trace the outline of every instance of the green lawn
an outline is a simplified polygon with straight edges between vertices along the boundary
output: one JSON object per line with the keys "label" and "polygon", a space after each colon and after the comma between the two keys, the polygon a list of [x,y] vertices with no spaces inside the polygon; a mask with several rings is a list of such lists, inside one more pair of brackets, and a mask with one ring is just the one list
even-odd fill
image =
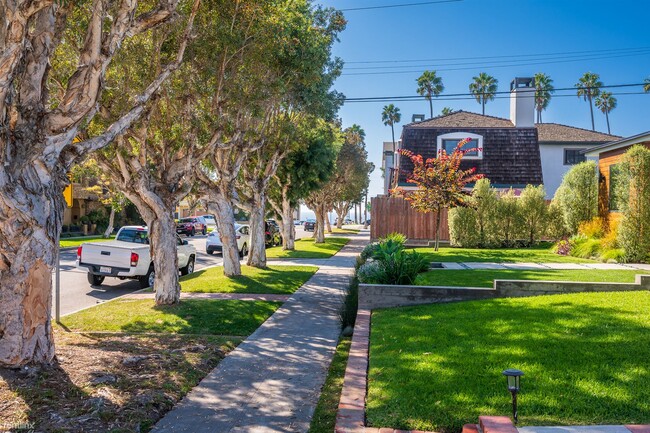
{"label": "green lawn", "polygon": [[181,287],[183,292],[228,293],[273,294],[291,294],[300,288],[319,268],[312,266],[283,266],[279,265],[261,269],[242,265],[242,276],[232,277],[223,276],[223,266],[215,267],[195,272],[187,276],[181,278]]}
{"label": "green lawn", "polygon": [[62,318],[62,325],[73,331],[90,331],[141,333],[151,332],[158,333],[231,335],[248,335],[260,326],[282,304],[275,302],[258,302],[231,300],[183,300],[179,305],[156,307],[153,300],[131,300],[125,299],[105,303]]}
{"label": "green lawn", "polygon": [[547,243],[542,243],[541,245],[529,248],[477,249],[463,248],[441,247],[438,252],[434,252],[434,248],[417,248],[416,251],[425,255],[431,262],[526,262],[573,263],[593,263],[593,260],[584,259],[568,256],[563,256],[556,254],[551,250],[552,246]]}
{"label": "green lawn", "polygon": [[335,234],[357,234],[361,231],[359,229],[341,228],[341,229],[334,227],[332,229],[332,233]]}
{"label": "green lawn", "polygon": [[66,238],[60,239],[60,247],[63,248],[72,247],[76,247],[86,242],[103,242],[113,240],[115,236],[111,236],[110,238],[103,238],[103,236],[98,235],[96,236],[88,236],[81,238],[82,237],[76,238]]}
{"label": "green lawn", "polygon": [[348,243],[351,239],[338,237],[326,237],[324,244],[316,244],[312,238],[306,238],[300,239],[295,242],[295,250],[291,251],[282,250],[282,247],[274,247],[266,249],[267,258],[287,258],[291,259],[300,258],[327,258],[331,257],[335,254]]}
{"label": "green lawn", "polygon": [[650,423],[650,292],[631,292],[578,294],[490,300],[378,310],[373,313],[367,415],[369,423],[374,426],[447,432],[459,432],[465,423],[476,423],[479,415],[511,415],[511,399],[501,372],[509,367],[524,370],[519,397],[519,425],[641,424]]}
{"label": "green lawn", "polygon": [[338,406],[343,385],[345,371],[349,354],[351,343],[351,338],[343,338],[338,345],[333,359],[329,369],[326,381],[322,389],[318,404],[313,415],[309,431],[309,433],[330,433],[334,431]]}
{"label": "green lawn", "polygon": [[595,282],[635,282],[635,274],[647,274],[649,271],[633,270],[489,270],[485,269],[469,270],[450,270],[440,269],[426,272],[419,275],[416,279],[416,285],[439,286],[484,287],[492,287],[494,279],[525,280],[568,281]]}

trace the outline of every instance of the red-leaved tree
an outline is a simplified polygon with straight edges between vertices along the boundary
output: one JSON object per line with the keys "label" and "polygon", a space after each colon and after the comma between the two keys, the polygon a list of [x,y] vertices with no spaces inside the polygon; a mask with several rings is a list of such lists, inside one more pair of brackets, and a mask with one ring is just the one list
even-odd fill
{"label": "red-leaved tree", "polygon": [[401,189],[399,191],[415,210],[425,213],[436,212],[435,239],[435,251],[438,251],[440,233],[441,210],[462,204],[467,195],[464,191],[464,186],[485,177],[481,174],[476,174],[476,167],[461,171],[460,166],[463,157],[468,153],[480,150],[476,148],[466,149],[462,147],[472,140],[468,138],[460,141],[452,153],[448,154],[445,150],[440,150],[435,158],[431,158],[424,160],[422,156],[405,149],[400,149],[399,153],[410,159],[414,166],[413,171],[407,174],[407,182],[415,184],[419,189],[412,191],[408,191]]}

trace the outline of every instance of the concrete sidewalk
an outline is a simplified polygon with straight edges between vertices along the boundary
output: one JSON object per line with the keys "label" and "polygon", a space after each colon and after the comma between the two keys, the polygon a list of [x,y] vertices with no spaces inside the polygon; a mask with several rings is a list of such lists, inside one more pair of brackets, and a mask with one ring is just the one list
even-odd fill
{"label": "concrete sidewalk", "polygon": [[352,273],[355,258],[368,241],[367,237],[356,236],[336,256],[323,261],[318,272],[305,284],[268,320],[232,352],[153,428],[152,432],[235,433],[307,432],[340,334],[339,310]]}

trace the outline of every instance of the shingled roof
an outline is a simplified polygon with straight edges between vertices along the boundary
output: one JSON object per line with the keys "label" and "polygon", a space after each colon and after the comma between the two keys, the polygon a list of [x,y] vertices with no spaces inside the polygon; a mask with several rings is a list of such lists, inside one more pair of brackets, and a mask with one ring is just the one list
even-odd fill
{"label": "shingled roof", "polygon": [[622,137],[574,127],[553,123],[542,123],[536,125],[538,132],[538,141],[541,143],[592,143],[604,143],[618,140]]}
{"label": "shingled roof", "polygon": [[439,127],[448,128],[514,128],[513,123],[508,119],[474,113],[460,110],[446,115],[439,116],[419,122],[415,122],[403,126],[406,128],[437,128]]}

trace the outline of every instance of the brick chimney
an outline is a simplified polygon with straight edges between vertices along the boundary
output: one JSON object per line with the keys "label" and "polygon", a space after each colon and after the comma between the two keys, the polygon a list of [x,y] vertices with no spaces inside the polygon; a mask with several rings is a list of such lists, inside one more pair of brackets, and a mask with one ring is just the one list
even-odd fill
{"label": "brick chimney", "polygon": [[535,101],[534,97],[535,93],[535,87],[534,78],[516,78],[511,82],[510,91],[510,118],[515,127],[520,128],[529,128],[534,127]]}

